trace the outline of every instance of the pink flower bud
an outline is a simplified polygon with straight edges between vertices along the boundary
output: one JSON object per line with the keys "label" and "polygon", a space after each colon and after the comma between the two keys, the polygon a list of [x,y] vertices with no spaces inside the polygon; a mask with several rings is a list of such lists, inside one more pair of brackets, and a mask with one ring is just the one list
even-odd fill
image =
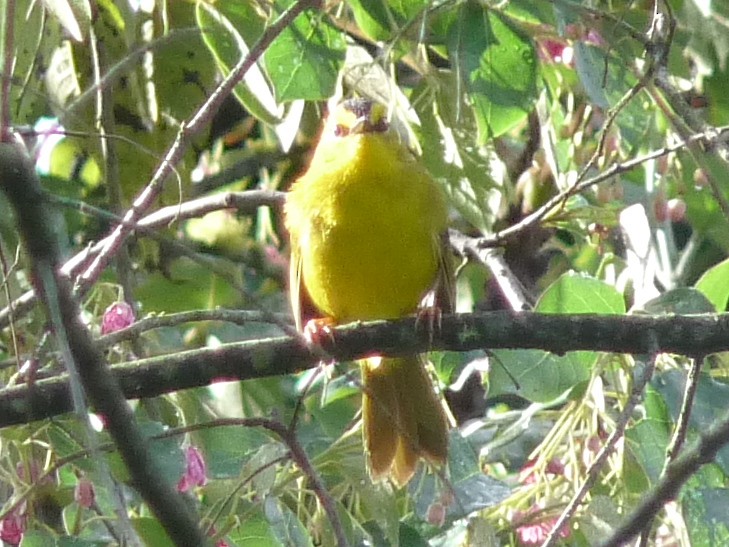
{"label": "pink flower bud", "polygon": [[20,544],[27,526],[26,506],[23,504],[15,509],[0,521],[0,540],[9,545],[16,546]]}
{"label": "pink flower bud", "polygon": [[129,326],[134,323],[135,319],[134,311],[130,305],[125,302],[118,302],[110,305],[105,311],[103,315],[101,330],[102,335],[113,333]]}
{"label": "pink flower bud", "polygon": [[[557,518],[553,517],[549,517],[543,520],[538,520],[539,507],[535,505],[525,512],[518,511],[514,513],[511,520],[515,523],[524,523],[517,526],[516,533],[521,545],[528,546],[537,546],[542,544],[546,539],[552,528],[557,523]],[[566,523],[559,531],[557,535],[561,538],[565,538],[569,537],[571,532],[569,527]]]}
{"label": "pink flower bud", "polygon": [[91,507],[95,500],[95,489],[92,482],[86,478],[80,478],[74,490],[74,499],[80,506],[87,509]]}
{"label": "pink flower bud", "polygon": [[438,527],[442,527],[445,522],[446,512],[446,508],[440,503],[436,502],[431,504],[428,508],[427,513],[427,522],[432,525]]}
{"label": "pink flower bud", "polygon": [[685,201],[679,198],[673,198],[668,200],[667,205],[669,219],[673,222],[680,222],[684,220],[686,215],[687,206]]}
{"label": "pink flower bud", "polygon": [[177,486],[178,491],[182,492],[186,492],[192,488],[198,486],[204,486],[207,482],[207,471],[205,462],[202,453],[194,446],[187,447],[185,455],[186,459],[186,468],[184,473]]}

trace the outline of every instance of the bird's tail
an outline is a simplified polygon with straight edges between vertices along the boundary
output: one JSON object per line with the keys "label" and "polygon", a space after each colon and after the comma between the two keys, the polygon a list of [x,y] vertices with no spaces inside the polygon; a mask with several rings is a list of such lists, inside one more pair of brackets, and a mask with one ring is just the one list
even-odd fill
{"label": "bird's tail", "polygon": [[361,361],[364,388],[363,401],[363,432],[370,474],[375,481],[390,477],[399,486],[405,485],[415,473],[419,459],[423,458],[435,465],[443,465],[447,458],[448,436],[448,421],[441,401],[435,391],[422,357],[414,355],[405,357],[391,358],[373,357]]}

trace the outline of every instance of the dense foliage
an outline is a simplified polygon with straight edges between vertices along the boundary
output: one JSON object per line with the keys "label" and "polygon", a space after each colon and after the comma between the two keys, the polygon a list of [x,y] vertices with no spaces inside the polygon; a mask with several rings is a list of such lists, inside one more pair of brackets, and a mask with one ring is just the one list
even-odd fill
{"label": "dense foliage", "polygon": [[[83,373],[74,375],[74,329],[88,328],[133,405],[134,419],[159,470],[159,482],[174,485],[217,545],[537,545],[546,540],[580,546],[642,534],[644,542],[675,545],[721,545],[729,535],[729,450],[713,425],[724,428],[729,366],[723,353],[708,354],[683,318],[725,312],[729,293],[729,152],[726,141],[729,119],[729,4],[702,0],[578,0],[428,1],[418,0],[274,1],[3,0],[2,146],[9,123],[24,140],[42,186],[46,213],[35,221],[67,261],[61,272],[72,280],[84,327],[68,323],[53,302],[69,288],[44,277],[39,258],[44,251],[11,191],[13,171],[5,164],[0,201],[2,283],[0,318],[0,448],[0,539],[11,545],[169,544],[167,524],[118,444],[125,433],[110,431]],[[455,418],[447,470],[422,470],[402,491],[368,479],[358,425],[361,390],[357,369],[347,362],[310,367],[312,360],[270,358],[301,342],[269,338],[293,335],[286,293],[288,247],[280,216],[281,194],[305,167],[329,100],[358,95],[385,102],[449,200],[460,314],[501,310],[544,313],[544,330],[551,314],[599,314],[606,325],[647,316],[673,320],[675,338],[685,338],[686,356],[668,353],[663,339],[612,354],[573,344],[569,332],[548,332],[556,344],[538,350],[527,332],[503,348],[432,352],[430,358]],[[461,342],[480,335],[463,327]],[[581,349],[557,354],[548,348]]]}

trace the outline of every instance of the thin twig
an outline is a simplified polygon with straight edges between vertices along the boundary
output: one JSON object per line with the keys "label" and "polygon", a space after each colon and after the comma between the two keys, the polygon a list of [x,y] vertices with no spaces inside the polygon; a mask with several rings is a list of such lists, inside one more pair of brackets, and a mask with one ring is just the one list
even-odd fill
{"label": "thin twig", "polygon": [[240,325],[247,325],[251,323],[270,323],[274,325],[279,322],[293,324],[289,314],[274,314],[278,322],[271,323],[270,313],[265,313],[253,310],[235,310],[218,308],[211,310],[204,309],[177,313],[151,316],[141,319],[130,326],[110,334],[101,336],[96,343],[102,348],[106,348],[127,340],[133,339],[150,330],[166,327],[174,327],[184,323],[206,321],[213,321],[228,322]]}
{"label": "thin twig", "polygon": [[[75,408],[82,408],[86,402],[77,403],[85,395],[100,414],[104,415],[107,430],[116,443],[123,460],[129,471],[134,485],[172,540],[178,545],[204,544],[195,513],[182,499],[167,481],[161,480],[157,461],[147,450],[146,441],[120,388],[94,344],[86,327],[81,322],[79,309],[67,279],[59,275],[60,251],[58,240],[49,223],[48,205],[42,198],[41,185],[28,154],[21,143],[0,143],[0,163],[3,167],[0,178],[0,186],[15,210],[18,228],[21,234],[46,306],[46,314],[52,325],[56,340],[63,355],[69,375],[79,377],[71,386],[83,385],[83,393],[74,395]],[[34,397],[28,396],[26,412],[32,409]],[[79,419],[89,420],[87,414]]]}
{"label": "thin twig", "polygon": [[[276,206],[282,204],[285,194],[281,192],[258,190],[241,192],[227,192],[190,201],[180,205],[165,207],[141,219],[133,228],[153,237],[151,230],[162,227],[166,227],[177,221],[200,216],[213,211],[235,207],[241,213],[253,214],[260,206]],[[111,236],[76,254],[61,267],[61,274],[71,278],[79,274],[91,258],[100,252]],[[18,298],[10,305],[0,311],[0,328],[6,327],[13,311],[20,318],[35,305],[37,299],[34,291],[28,291]],[[88,210],[101,215],[114,222],[125,222],[111,214],[74,200],[73,205],[78,207],[82,212]],[[44,199],[48,199],[66,206],[70,202],[61,197],[45,194]],[[165,238],[166,243],[175,244],[170,238]]]}
{"label": "thin twig", "polygon": [[652,377],[655,369],[656,354],[654,353],[644,368],[641,375],[634,384],[629,397],[616,423],[615,428],[596,456],[586,473],[586,479],[552,527],[542,547],[551,547],[558,541],[560,532],[568,521],[572,518],[585,497],[596,482],[602,469],[608,458],[613,451],[617,442],[622,438],[628,423],[636,406],[640,401],[645,387]]}
{"label": "thin twig", "polygon": [[313,491],[319,500],[330,522],[339,547],[345,547],[349,544],[346,538],[342,524],[334,500],[329,493],[318,474],[313,467],[309,458],[296,436],[296,431],[281,422],[266,418],[223,418],[193,425],[187,427],[185,431],[193,431],[212,427],[227,426],[261,427],[268,430],[277,435],[290,451],[291,458],[309,480]]}
{"label": "thin twig", "polygon": [[685,441],[688,428],[695,395],[698,388],[699,378],[700,373],[704,359],[702,356],[691,360],[691,365],[687,376],[683,399],[675,430],[666,452],[666,459],[663,474],[665,474],[667,466],[677,457]]}
{"label": "thin twig", "polygon": [[548,216],[554,208],[564,203],[566,199],[588,188],[615,176],[629,171],[648,161],[670,154],[693,144],[702,142],[708,144],[720,142],[729,132],[729,125],[718,128],[712,128],[702,133],[692,135],[676,143],[621,163],[614,164],[601,173],[574,186],[549,199],[544,205],[518,222],[490,237],[481,238],[478,246],[489,247],[497,246],[508,239],[515,236],[526,229],[536,224]]}
{"label": "thin twig", "polygon": [[[699,381],[699,376],[704,357],[692,359],[690,368],[687,377],[681,407],[672,438],[671,439],[668,446],[661,476],[665,476],[667,472],[668,467],[676,458],[684,444],[688,430],[692,408]],[[641,533],[640,540],[641,545],[647,545],[650,537],[650,532],[653,526],[654,518],[650,518],[644,525],[644,529]]]}
{"label": "thin twig", "polygon": [[632,539],[643,530],[646,521],[655,517],[665,504],[675,499],[683,485],[704,465],[715,460],[717,452],[729,443],[729,414],[726,414],[716,425],[710,428],[708,432],[700,436],[697,444],[689,449],[684,450],[680,456],[667,467],[665,474],[640,505],[603,545],[603,547],[617,547],[628,544]]}
{"label": "thin twig", "polygon": [[162,190],[164,184],[172,169],[183,157],[191,139],[205,127],[223,102],[276,37],[280,35],[305,9],[319,7],[321,0],[299,0],[288,9],[273,23],[266,29],[259,39],[251,48],[247,56],[240,61],[189,121],[182,124],[175,141],[149,183],[137,197],[129,210],[125,214],[124,223],[116,227],[107,242],[79,279],[79,288],[82,293],[97,279],[123,241],[129,234],[136,223],[151,205]]}
{"label": "thin twig", "polygon": [[11,71],[14,66],[15,53],[14,48],[15,44],[14,37],[16,4],[15,0],[7,0],[3,3],[4,9],[4,39],[2,44],[3,64],[3,69],[4,73],[0,87],[0,141],[7,143],[10,139],[11,125],[12,121],[11,104],[11,97],[12,75]]}

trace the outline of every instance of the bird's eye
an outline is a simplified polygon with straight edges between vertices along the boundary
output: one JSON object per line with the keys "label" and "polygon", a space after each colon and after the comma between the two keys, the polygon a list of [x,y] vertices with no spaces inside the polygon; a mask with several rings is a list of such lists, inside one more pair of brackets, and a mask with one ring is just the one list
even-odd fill
{"label": "bird's eye", "polygon": [[337,124],[334,131],[334,135],[337,137],[341,137],[346,136],[349,134],[349,128],[343,125],[339,124]]}

